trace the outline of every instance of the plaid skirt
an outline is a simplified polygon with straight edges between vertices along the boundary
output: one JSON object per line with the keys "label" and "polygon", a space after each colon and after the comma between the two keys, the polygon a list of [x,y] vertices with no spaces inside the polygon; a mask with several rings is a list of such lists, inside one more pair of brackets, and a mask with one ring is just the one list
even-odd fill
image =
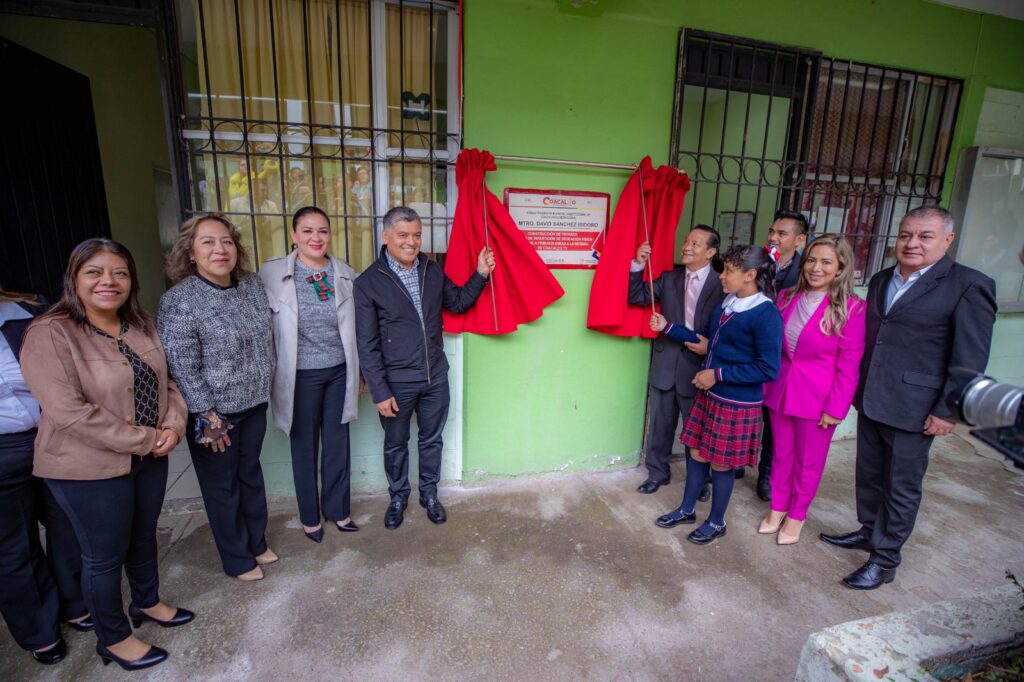
{"label": "plaid skirt", "polygon": [[680,443],[700,451],[701,458],[707,460],[714,466],[732,468],[756,465],[760,448],[763,422],[761,406],[742,407],[728,404],[710,397],[706,391],[699,391],[680,437]]}

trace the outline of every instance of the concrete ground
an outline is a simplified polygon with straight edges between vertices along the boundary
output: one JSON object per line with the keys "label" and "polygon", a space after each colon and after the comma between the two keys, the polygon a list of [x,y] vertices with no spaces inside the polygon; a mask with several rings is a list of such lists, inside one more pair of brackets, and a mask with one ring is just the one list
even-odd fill
{"label": "concrete ground", "polygon": [[[328,531],[320,546],[303,538],[291,499],[272,502],[269,541],[281,558],[258,583],[242,583],[221,573],[205,516],[195,503],[177,502],[160,518],[162,598],[197,611],[196,622],[166,631],[147,623],[138,634],[172,652],[169,661],[131,679],[555,679],[792,680],[801,648],[809,633],[837,623],[970,594],[1004,584],[1007,568],[1024,578],[1024,477],[977,453],[975,444],[954,436],[935,443],[919,522],[894,583],[867,594],[842,587],[839,579],[865,560],[865,553],[835,549],[817,540],[818,532],[853,529],[853,441],[835,443],[821,490],[799,545],[781,548],[755,530],[766,506],[754,497],[752,475],[738,483],[728,517],[729,535],[708,547],[686,543],[687,526],[663,531],[653,520],[679,503],[683,476],[679,470],[671,485],[648,497],[633,490],[645,478],[641,470],[532,478],[441,490],[451,518],[445,526],[433,526],[414,505],[397,531],[383,529],[384,495],[358,496],[354,501],[354,518],[364,529],[356,535]],[[0,679],[121,679],[129,676],[113,665],[105,669],[94,652],[94,636],[65,629],[70,655],[51,669],[40,666],[14,645],[6,631],[0,633]]]}

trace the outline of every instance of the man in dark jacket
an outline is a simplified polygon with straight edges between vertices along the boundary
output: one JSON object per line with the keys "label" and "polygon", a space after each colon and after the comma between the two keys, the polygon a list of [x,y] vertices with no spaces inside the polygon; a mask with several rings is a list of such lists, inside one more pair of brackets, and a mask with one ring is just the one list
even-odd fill
{"label": "man in dark jacket", "polygon": [[[809,226],[806,218],[801,212],[782,209],[775,213],[768,235],[768,245],[778,248],[779,256],[774,284],[777,293],[794,286],[798,281],[803,250],[806,246]],[[770,501],[770,480],[774,446],[769,420],[768,407],[763,407],[764,427],[762,437],[762,447],[758,465],[757,496],[764,501]],[[744,469],[737,469],[738,474]]]}
{"label": "man in dark jacket", "polygon": [[391,501],[385,516],[386,528],[396,529],[402,522],[411,489],[408,474],[410,423],[414,411],[417,417],[418,435],[420,504],[426,508],[428,518],[437,525],[445,522],[447,513],[437,497],[443,443],[442,436],[449,408],[448,365],[444,352],[442,334],[442,308],[461,314],[474,305],[484,288],[495,263],[492,252],[486,247],[479,254],[477,270],[461,288],[449,279],[438,264],[421,254],[422,230],[420,218],[411,208],[395,207],[384,216],[382,238],[384,245],[381,257],[357,278],[354,287],[358,348],[362,375],[379,412],[384,432],[384,461]]}
{"label": "man in dark jacket", "polygon": [[[645,462],[649,476],[638,488],[639,493],[651,494],[670,482],[669,458],[680,417],[685,421],[693,405],[697,391],[692,379],[702,367],[704,357],[662,333],[652,341],[652,355],[649,373],[650,395],[650,417]],[[718,273],[711,264],[718,254],[721,238],[717,231],[706,225],[697,225],[689,233],[681,248],[680,259],[683,267],[664,272],[655,279],[653,286],[654,297],[661,303],[662,314],[675,324],[683,324],[695,330],[707,328],[714,307],[722,302],[724,294]],[[643,270],[652,250],[646,241],[638,250],[630,272],[629,303],[650,308],[652,286],[643,280]]]}
{"label": "man in dark jacket", "polygon": [[954,262],[945,254],[954,238],[952,215],[938,206],[922,206],[908,213],[901,222],[896,244],[897,265],[877,273],[870,281],[867,298],[866,350],[861,363],[860,384],[855,399],[857,413],[856,505],[860,529],[841,535],[822,534],[820,539],[837,547],[869,551],[869,561],[842,580],[849,588],[867,590],[892,581],[901,559],[901,548],[911,535],[921,500],[929,450],[934,437],[951,433],[955,419],[950,402],[961,386],[949,372],[952,367],[982,372],[987,364],[996,312],[995,283],[982,273]]}

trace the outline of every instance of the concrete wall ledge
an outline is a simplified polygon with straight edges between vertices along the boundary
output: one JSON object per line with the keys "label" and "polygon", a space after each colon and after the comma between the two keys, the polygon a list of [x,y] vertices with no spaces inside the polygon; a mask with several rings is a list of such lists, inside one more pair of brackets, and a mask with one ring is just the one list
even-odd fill
{"label": "concrete wall ledge", "polygon": [[1007,585],[975,595],[905,611],[845,623],[811,634],[801,652],[796,677],[797,682],[904,680],[928,681],[945,679],[977,669],[989,661],[1024,646],[1024,600],[1018,588]]}

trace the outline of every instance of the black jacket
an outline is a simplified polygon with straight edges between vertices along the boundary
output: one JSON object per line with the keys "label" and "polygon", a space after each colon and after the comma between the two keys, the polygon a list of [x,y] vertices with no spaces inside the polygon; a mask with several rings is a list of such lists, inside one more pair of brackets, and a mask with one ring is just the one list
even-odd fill
{"label": "black jacket", "polygon": [[[661,390],[675,389],[682,396],[695,396],[697,390],[692,383],[695,374],[701,369],[704,357],[689,350],[681,343],[663,334],[659,334],[652,342],[652,355],[649,376],[649,384]],[[662,314],[671,322],[682,325],[686,319],[684,315],[686,268],[677,268],[661,274],[654,282],[654,295],[662,303]],[[696,329],[702,329],[708,326],[712,312],[724,299],[724,293],[718,273],[713,268],[706,279],[698,297],[694,320]],[[630,273],[628,300],[631,305],[650,306],[650,285],[642,279],[643,271]]]}
{"label": "black jacket", "polygon": [[905,431],[921,432],[928,414],[952,421],[955,417],[946,402],[962,385],[948,374],[951,367],[961,367],[981,372],[987,366],[997,306],[994,281],[980,272],[956,263],[948,255],[938,262],[895,302],[889,312],[885,313],[885,300],[895,267],[878,272],[870,281],[867,297],[866,343],[855,402],[858,411],[874,420]]}
{"label": "black jacket", "polygon": [[47,303],[41,297],[36,304],[28,303],[18,303],[19,306],[33,315],[33,318],[14,320],[9,320],[0,327],[0,333],[2,333],[16,358],[20,359],[20,351],[24,335],[29,325],[33,322],[34,318],[42,314],[48,307]]}
{"label": "black jacket", "polygon": [[361,373],[376,404],[394,396],[388,381],[403,382],[428,381],[445,376],[448,365],[444,352],[442,334],[442,308],[458,313],[466,312],[475,303],[487,283],[487,279],[475,271],[463,287],[459,287],[448,278],[437,263],[420,254],[418,269],[423,317],[421,321],[407,290],[391,269],[382,248],[381,257],[356,279],[354,286],[356,314],[356,331]]}
{"label": "black jacket", "polygon": [[799,265],[802,257],[802,251],[797,251],[791,261],[783,268],[777,270],[774,280],[775,288],[777,294],[793,286],[797,283],[799,277],[800,269]]}

